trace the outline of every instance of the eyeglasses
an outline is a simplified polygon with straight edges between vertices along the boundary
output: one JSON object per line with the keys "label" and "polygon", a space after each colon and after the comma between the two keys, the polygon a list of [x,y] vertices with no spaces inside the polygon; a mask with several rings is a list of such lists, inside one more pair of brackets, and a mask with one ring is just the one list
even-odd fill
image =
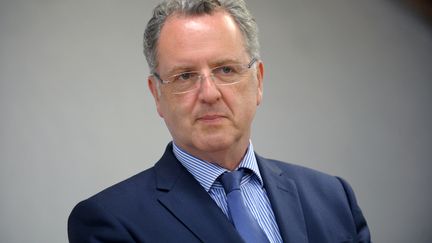
{"label": "eyeglasses", "polygon": [[[216,85],[231,85],[240,82],[247,75],[249,70],[254,64],[258,59],[254,58],[247,64],[228,64],[212,68],[210,76]],[[184,72],[173,75],[165,79],[161,78],[158,73],[154,72],[153,75],[164,85],[170,88],[171,92],[174,94],[179,94],[186,93],[193,90],[198,87],[198,81],[202,81],[205,77],[205,75],[198,71],[187,71],[189,72]]]}

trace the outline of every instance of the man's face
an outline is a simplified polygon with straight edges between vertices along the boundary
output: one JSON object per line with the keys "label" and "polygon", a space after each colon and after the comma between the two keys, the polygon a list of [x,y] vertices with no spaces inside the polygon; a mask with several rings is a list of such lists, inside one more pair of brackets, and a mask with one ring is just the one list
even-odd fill
{"label": "man's face", "polygon": [[211,154],[218,153],[227,153],[240,150],[244,153],[249,141],[252,120],[262,97],[262,80],[263,66],[261,62],[249,70],[247,75],[241,82],[226,86],[216,85],[209,76],[211,68],[225,64],[234,63],[248,64],[251,59],[245,50],[243,37],[234,20],[226,12],[218,11],[211,15],[193,16],[170,16],[162,28],[158,45],[158,64],[157,71],[162,79],[183,71],[199,71],[205,75],[197,89],[181,94],[173,94],[164,84],[160,85],[159,95],[156,86],[157,79],[152,76],[149,77],[149,87],[155,99],[158,113],[164,120],[176,144],[190,153],[200,158],[213,162]]}

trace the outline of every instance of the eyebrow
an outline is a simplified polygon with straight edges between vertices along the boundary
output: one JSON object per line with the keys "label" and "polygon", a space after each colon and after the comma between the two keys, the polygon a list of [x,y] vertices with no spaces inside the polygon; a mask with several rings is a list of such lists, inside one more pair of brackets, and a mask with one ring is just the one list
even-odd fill
{"label": "eyebrow", "polygon": [[191,71],[195,71],[195,68],[191,66],[183,65],[178,65],[169,69],[169,71],[167,73],[168,76],[170,76],[182,73]]}
{"label": "eyebrow", "polygon": [[[170,76],[186,72],[194,71],[198,71],[198,67],[197,69],[196,66],[192,65],[183,65],[182,64],[174,66],[168,70],[167,75]],[[209,63],[209,67],[212,68],[220,66],[227,64],[234,64],[241,63],[238,58],[224,58],[219,60],[213,61]]]}
{"label": "eyebrow", "polygon": [[216,67],[221,66],[227,64],[235,64],[240,63],[242,62],[235,58],[229,58],[225,59],[222,59],[214,62],[209,66],[214,67]]}

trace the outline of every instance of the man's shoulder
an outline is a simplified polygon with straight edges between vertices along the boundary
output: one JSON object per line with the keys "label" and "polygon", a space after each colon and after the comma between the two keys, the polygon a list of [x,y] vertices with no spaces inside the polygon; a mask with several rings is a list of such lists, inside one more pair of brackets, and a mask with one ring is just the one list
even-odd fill
{"label": "man's shoulder", "polygon": [[[258,160],[264,173],[273,179],[266,178],[272,183],[269,187],[269,192],[272,192],[273,198],[278,198],[280,194],[280,190],[274,190],[274,188],[285,188],[284,190],[289,191],[290,196],[298,197],[298,201],[301,205],[304,216],[309,228],[337,228],[337,232],[351,232],[351,234],[356,235],[355,242],[370,242],[370,234],[365,220],[357,203],[355,195],[349,184],[344,180],[339,177],[328,174],[317,170],[294,164],[275,160],[258,157]],[[314,242],[320,239],[320,234],[314,235]],[[276,179],[273,177],[281,177]]]}
{"label": "man's shoulder", "polygon": [[267,170],[271,170],[276,173],[278,173],[282,176],[294,182],[299,190],[311,190],[311,189],[319,191],[320,190],[328,190],[328,188],[337,188],[342,189],[345,185],[345,181],[339,177],[314,169],[304,166],[292,163],[257,156],[261,164],[261,167]]}
{"label": "man's shoulder", "polygon": [[269,167],[276,168],[285,174],[293,178],[307,178],[311,177],[323,179],[332,179],[336,177],[325,172],[314,169],[308,167],[293,163],[289,162],[261,157],[262,156],[257,156],[259,161],[262,163],[268,163]]}
{"label": "man's shoulder", "polygon": [[126,200],[132,197],[137,197],[137,195],[144,195],[148,196],[155,193],[158,181],[156,177],[160,177],[165,180],[165,174],[174,174],[177,169],[174,156],[171,151],[172,151],[171,143],[170,145],[169,143],[163,155],[153,166],[146,169],[103,190],[93,196],[89,198],[89,200],[100,201],[107,201],[113,199],[114,201],[119,200]]}
{"label": "man's shoulder", "polygon": [[109,206],[106,204],[112,204],[132,202],[131,198],[132,199],[140,195],[146,194],[148,197],[151,192],[155,190],[155,177],[154,166],[119,182],[106,188],[85,200],[88,201],[92,201],[99,204],[103,206]]}

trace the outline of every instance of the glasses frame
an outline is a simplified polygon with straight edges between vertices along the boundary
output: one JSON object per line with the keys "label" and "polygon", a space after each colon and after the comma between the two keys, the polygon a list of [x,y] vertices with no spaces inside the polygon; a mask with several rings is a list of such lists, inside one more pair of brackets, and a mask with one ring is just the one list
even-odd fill
{"label": "glasses frame", "polygon": [[[157,78],[160,82],[162,84],[168,84],[173,83],[172,81],[164,80],[163,80],[157,72],[153,72],[153,74],[152,75]],[[248,71],[258,60],[256,57],[252,58],[250,62],[246,65]],[[192,89],[184,91],[177,92],[173,92],[173,94],[180,94],[189,92],[194,90],[196,88],[192,88]],[[201,73],[200,73],[196,82],[201,81],[202,81],[204,75]],[[223,84],[217,83],[215,84],[219,85],[231,85],[239,82],[241,81],[237,81],[237,82]],[[223,66],[225,65],[220,65],[222,66],[215,67],[210,70],[214,71],[213,70]],[[183,73],[179,73],[171,76],[169,77],[171,77],[182,74]],[[209,75],[213,78],[214,78],[213,74]],[[197,71],[192,71],[195,72],[199,72]]]}

